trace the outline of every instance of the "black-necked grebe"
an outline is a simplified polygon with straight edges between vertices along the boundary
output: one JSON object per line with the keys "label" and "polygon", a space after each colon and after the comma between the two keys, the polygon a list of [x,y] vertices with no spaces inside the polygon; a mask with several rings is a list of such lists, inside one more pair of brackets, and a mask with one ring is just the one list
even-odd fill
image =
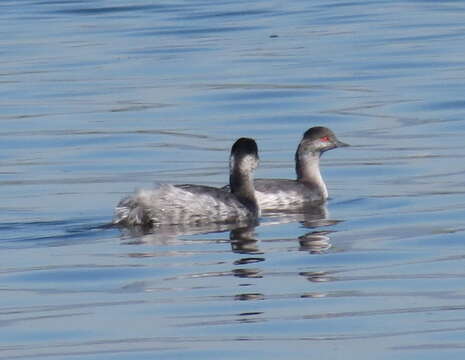
{"label": "black-necked grebe", "polygon": [[297,180],[283,179],[255,179],[254,183],[255,189],[255,194],[259,205],[262,210],[276,210],[283,209],[311,202],[324,202],[328,197],[328,193],[326,185],[320,173],[319,162],[321,154],[329,150],[339,147],[350,146],[340,141],[330,129],[319,126],[308,129],[304,134],[302,139],[299,144],[295,154],[295,165],[297,176]]}
{"label": "black-necked grebe", "polygon": [[231,193],[217,188],[199,185],[163,185],[156,189],[146,190],[140,190],[133,195],[125,198],[120,201],[115,210],[115,214],[113,223],[128,226],[140,225],[147,226],[157,226],[157,224],[194,224],[238,222],[256,219],[261,213],[254,194],[253,173],[259,162],[257,145],[253,139],[245,138],[240,138],[232,145],[230,160],[230,183]]}

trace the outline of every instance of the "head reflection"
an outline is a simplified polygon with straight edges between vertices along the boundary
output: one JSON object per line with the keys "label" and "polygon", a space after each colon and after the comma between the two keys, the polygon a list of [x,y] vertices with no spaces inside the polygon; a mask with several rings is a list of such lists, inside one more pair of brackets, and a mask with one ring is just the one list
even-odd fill
{"label": "head reflection", "polygon": [[308,251],[313,254],[320,254],[324,253],[330,249],[332,245],[331,244],[329,235],[332,231],[313,231],[299,237],[300,251]]}

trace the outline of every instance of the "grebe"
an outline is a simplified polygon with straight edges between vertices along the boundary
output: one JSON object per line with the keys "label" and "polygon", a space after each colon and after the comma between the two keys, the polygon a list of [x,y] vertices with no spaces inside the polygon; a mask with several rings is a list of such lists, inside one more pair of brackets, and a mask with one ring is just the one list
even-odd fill
{"label": "grebe", "polygon": [[253,173],[259,162],[257,143],[253,139],[245,138],[240,138],[232,145],[230,159],[230,186],[231,192],[216,188],[207,186],[186,184],[182,185],[163,185],[155,189],[137,191],[136,193],[121,200],[116,208],[113,223],[126,226],[132,226],[137,225],[150,226],[177,224],[229,223],[252,220],[260,216],[260,209],[256,200],[253,183]]}
{"label": "grebe", "polygon": [[[295,154],[295,167],[297,176],[297,180],[285,179],[255,179],[254,183],[255,193],[259,206],[263,210],[274,210],[285,209],[301,205],[312,202],[324,202],[328,197],[328,193],[326,185],[320,173],[319,162],[321,154],[329,150],[339,147],[344,147],[349,145],[338,140],[334,133],[329,128],[319,126],[308,129],[303,135]],[[229,189],[227,185],[224,189]]]}

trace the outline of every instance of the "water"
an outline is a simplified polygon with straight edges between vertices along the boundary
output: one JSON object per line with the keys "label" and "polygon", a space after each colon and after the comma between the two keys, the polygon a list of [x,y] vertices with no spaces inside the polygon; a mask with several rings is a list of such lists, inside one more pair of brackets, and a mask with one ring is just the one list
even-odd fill
{"label": "water", "polygon": [[[0,239],[0,359],[196,359],[279,358],[438,359],[462,359],[464,355],[465,317],[464,265],[465,195],[464,137],[465,127],[465,5],[459,1],[257,1],[252,3],[241,1],[14,1],[1,1],[0,118]],[[118,200],[135,188],[162,182],[222,185],[227,182],[227,160],[230,144],[244,134],[258,140],[262,161],[257,177],[293,177],[293,154],[302,132],[314,125],[326,125],[354,147],[330,151],[321,160],[331,198],[326,207],[305,215],[265,216],[257,227],[248,229],[210,228],[199,229],[177,228],[162,234],[138,234],[105,227]]]}

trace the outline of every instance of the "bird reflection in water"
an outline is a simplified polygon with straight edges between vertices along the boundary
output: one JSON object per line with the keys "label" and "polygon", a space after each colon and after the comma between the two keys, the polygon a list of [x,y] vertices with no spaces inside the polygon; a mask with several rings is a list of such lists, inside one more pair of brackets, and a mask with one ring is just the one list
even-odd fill
{"label": "bird reflection in water", "polygon": [[[229,271],[230,275],[242,279],[238,285],[242,290],[255,288],[257,279],[265,278],[266,273],[260,263],[266,261],[265,250],[260,248],[260,241],[255,231],[258,225],[257,221],[252,223],[228,224],[204,224],[200,225],[190,224],[171,225],[154,228],[135,227],[122,229],[124,244],[183,245],[189,240],[196,243],[209,242],[230,244],[232,252],[240,256],[232,262],[233,268]],[[341,222],[329,219],[329,212],[324,204],[317,206],[309,206],[284,212],[269,212],[264,214],[260,227],[296,222],[301,224],[303,228],[310,231],[294,239],[298,241],[299,250],[314,254],[325,254],[332,248],[330,236],[333,231],[320,228],[330,226]],[[331,281],[331,276],[325,271],[306,271],[298,274],[313,283]],[[258,292],[252,292],[243,291],[233,295],[235,301],[254,301],[266,299],[266,295]],[[229,230],[229,239],[222,234],[214,239],[209,238],[190,240],[183,238],[185,236],[218,233],[223,233]],[[324,292],[304,292],[301,297],[310,298],[327,296]],[[153,250],[148,253],[133,254],[134,257],[141,257],[160,256],[159,250]],[[239,321],[256,321],[256,315],[252,316],[241,316]],[[178,254],[178,251],[170,250],[170,256]],[[217,274],[223,277],[228,271]]]}
{"label": "bird reflection in water", "polygon": [[[231,230],[230,235],[231,248],[233,252],[240,254],[251,254],[249,255],[264,254],[259,250],[258,241],[255,237],[255,226],[250,226],[248,227],[244,227]],[[253,268],[239,268],[231,270],[233,275],[240,278],[261,278],[263,277],[261,269]],[[246,256],[234,261],[233,265],[244,265],[253,264],[265,261],[265,257],[253,256]],[[247,299],[241,298],[242,301]],[[238,296],[242,298],[242,295]]]}
{"label": "bird reflection in water", "polygon": [[155,227],[149,226],[143,226],[121,227],[120,230],[122,235],[122,239],[125,244],[136,244],[169,245],[176,245],[181,244],[185,241],[178,237],[185,236],[198,235],[216,233],[222,233],[226,231],[233,231],[237,228],[239,229],[243,228],[254,227],[258,224],[256,222],[250,223],[244,222],[242,223],[221,223],[199,224],[187,224],[163,225]]}
{"label": "bird reflection in water", "polygon": [[[231,224],[214,223],[208,224],[182,224],[153,227],[134,226],[129,228],[121,228],[122,238],[124,244],[181,245],[187,240],[178,238],[184,236],[229,232],[229,240],[232,252],[251,256],[244,257],[235,261],[234,265],[243,265],[265,261],[264,256],[256,256],[264,253],[259,247],[260,243],[255,233],[255,229],[259,225],[257,221]],[[304,228],[311,229],[330,226],[338,223],[341,221],[329,219],[329,212],[324,204],[310,205],[280,212],[269,212],[265,213],[260,226],[269,226],[294,222],[301,223]],[[321,254],[327,252],[331,247],[330,235],[333,231],[327,230],[314,230],[296,238],[298,239],[301,251],[307,251],[312,254]],[[219,239],[214,242],[227,242],[227,239]],[[194,240],[198,243],[203,240]],[[236,274],[243,276],[245,274]]]}
{"label": "bird reflection in water", "polygon": [[[261,253],[258,247],[258,241],[255,237],[255,226],[250,226],[246,227],[241,227],[234,229],[230,231],[230,239],[232,251],[236,253],[245,254],[259,254]],[[257,262],[252,260],[249,262]]]}
{"label": "bird reflection in water", "polygon": [[313,231],[299,237],[300,251],[308,251],[312,254],[321,254],[327,252],[331,247],[330,237],[328,235],[333,231]]}
{"label": "bird reflection in water", "polygon": [[266,220],[263,224],[271,225],[295,222],[299,222],[306,228],[314,228],[333,225],[338,223],[341,221],[329,219],[329,211],[324,203],[311,203],[303,206],[297,206],[293,208],[288,208],[284,210],[268,211],[263,212],[263,215]]}
{"label": "bird reflection in water", "polygon": [[[324,204],[315,205],[311,204],[303,207],[296,208],[289,211],[279,213],[277,212],[268,212],[269,218],[270,220],[262,225],[270,225],[287,223],[292,222],[300,222],[304,228],[312,229],[334,225],[342,221],[329,219],[329,212]],[[326,230],[314,230],[298,237],[301,251],[307,251],[313,254],[321,254],[327,252],[331,247],[331,240],[329,235],[334,231]]]}

